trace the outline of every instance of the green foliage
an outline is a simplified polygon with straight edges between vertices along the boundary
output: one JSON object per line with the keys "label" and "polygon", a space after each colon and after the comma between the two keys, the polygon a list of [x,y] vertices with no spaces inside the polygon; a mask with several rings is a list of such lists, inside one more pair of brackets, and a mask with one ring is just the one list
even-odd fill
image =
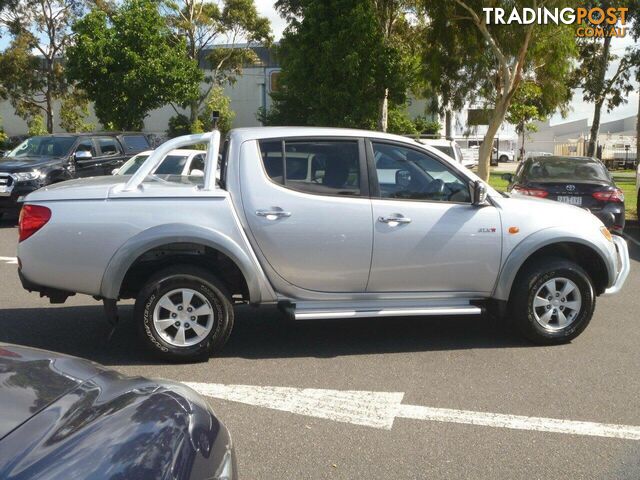
{"label": "green foliage", "polygon": [[389,108],[388,117],[388,132],[403,135],[414,135],[418,133],[415,123],[409,118],[404,107],[392,106],[394,107]]}
{"label": "green foliage", "polygon": [[[570,93],[567,83],[575,55],[575,36],[566,25],[555,25],[485,24],[483,9],[487,3],[482,0],[457,0],[449,2],[438,0],[422,0],[420,14],[425,31],[425,46],[424,65],[426,89],[438,94],[443,100],[440,110],[460,107],[466,102],[483,99],[491,113],[483,144],[480,149],[479,176],[488,178],[490,147],[497,132],[522,81],[527,80],[539,85],[546,94],[547,89],[557,89],[547,96],[545,104],[553,109],[566,107]],[[534,0],[515,0],[509,4],[508,10],[537,7],[538,3]],[[551,9],[571,6],[567,0],[548,0],[544,6]]]}
{"label": "green foliage", "polygon": [[108,13],[96,8],[75,24],[76,43],[68,49],[68,77],[86,91],[94,101],[96,114],[104,125],[109,124],[119,129],[141,129],[148,112],[171,102],[184,103],[196,98],[202,74],[195,61],[186,60],[184,54],[186,47],[185,40],[174,37],[161,16],[155,0],[126,0]]}
{"label": "green foliage", "polygon": [[[203,79],[205,86],[189,104],[191,118],[193,122],[202,112],[213,88],[229,84],[233,84],[241,73],[244,65],[258,63],[259,59],[251,48],[257,43],[270,45],[272,38],[268,19],[259,15],[253,0],[226,0],[220,4],[204,0],[170,0],[165,2],[166,14],[169,24],[178,35],[186,39],[185,56],[192,61],[204,63],[207,69]],[[215,41],[223,41],[236,46],[211,48]],[[241,38],[244,42],[243,46],[237,46]]]}
{"label": "green foliage", "polygon": [[203,111],[195,121],[191,122],[187,116],[182,114],[178,114],[169,118],[169,127],[167,131],[167,136],[172,137],[194,133],[200,133],[213,130],[213,125],[212,116],[214,111],[220,112],[217,127],[221,132],[221,136],[225,136],[231,128],[235,114],[231,108],[229,97],[225,96],[223,87],[213,87],[207,99]]}
{"label": "green foliage", "polygon": [[441,124],[436,120],[432,120],[424,116],[420,116],[414,119],[414,123],[416,131],[420,134],[431,135],[435,135],[439,133],[441,129]]}
{"label": "green foliage", "polygon": [[89,113],[89,101],[84,91],[74,90],[65,95],[62,99],[60,110],[60,125],[66,132],[75,133],[91,131],[95,129],[95,125],[91,123],[87,123],[85,120]]}
{"label": "green foliage", "polygon": [[28,120],[28,132],[29,136],[44,135],[48,133],[48,132],[45,126],[45,121],[42,115],[35,115]]}
{"label": "green foliage", "polygon": [[191,123],[189,119],[186,115],[178,114],[169,118],[168,125],[167,135],[172,138],[179,136],[186,135],[192,133],[191,128]]}
{"label": "green foliage", "polygon": [[414,64],[410,45],[388,42],[381,27],[374,2],[354,0],[329,0],[321,2],[309,0],[300,0],[295,7],[298,18],[291,17],[278,51],[283,71],[279,78],[279,91],[273,94],[274,109],[266,115],[268,122],[283,124],[340,126],[345,127],[376,128],[380,103],[388,88],[390,105],[402,105],[405,100]]}
{"label": "green foliage", "polygon": [[2,67],[0,67],[0,84],[4,85],[5,93],[16,110],[16,114],[29,121],[35,115],[43,115],[47,131],[52,132],[54,127],[53,116],[53,103],[66,94],[68,86],[65,80],[63,63],[60,58],[71,41],[71,26],[81,13],[84,4],[83,0],[50,0],[44,1],[16,0],[9,2],[9,10],[0,16],[0,26],[10,33],[12,40],[10,46],[3,54]]}
{"label": "green foliage", "polygon": [[206,100],[204,110],[200,117],[199,117],[203,124],[204,128],[208,131],[213,128],[212,117],[214,111],[220,112],[217,126],[223,137],[228,133],[232,126],[233,120],[235,117],[235,112],[231,109],[231,105],[229,97],[225,95],[223,87],[217,86],[212,88]]}

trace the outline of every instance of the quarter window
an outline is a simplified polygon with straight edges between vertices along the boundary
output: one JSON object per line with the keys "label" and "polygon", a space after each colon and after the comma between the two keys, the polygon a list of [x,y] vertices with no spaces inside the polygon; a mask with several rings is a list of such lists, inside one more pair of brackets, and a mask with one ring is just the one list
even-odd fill
{"label": "quarter window", "polygon": [[381,198],[453,202],[470,202],[471,198],[468,183],[451,168],[427,154],[417,150],[392,144],[378,143],[373,142],[373,149]]}
{"label": "quarter window", "polygon": [[262,160],[267,175],[275,182],[292,189],[308,193],[326,195],[356,196],[361,194],[361,188],[358,141],[326,141],[322,140],[314,141],[300,141],[290,140],[280,141],[266,140],[259,142]]}

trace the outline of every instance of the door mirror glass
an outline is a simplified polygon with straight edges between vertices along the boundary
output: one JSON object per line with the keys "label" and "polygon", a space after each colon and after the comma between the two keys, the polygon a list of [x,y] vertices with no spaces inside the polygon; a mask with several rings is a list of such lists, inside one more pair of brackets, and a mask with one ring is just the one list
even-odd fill
{"label": "door mirror glass", "polygon": [[505,173],[503,174],[502,174],[501,178],[506,181],[510,183],[511,183],[514,177],[515,176],[511,173]]}
{"label": "door mirror glass", "polygon": [[401,187],[406,188],[410,185],[411,181],[411,172],[407,170],[397,170],[395,176],[395,182],[397,186]]}
{"label": "door mirror glass", "polygon": [[92,155],[90,151],[82,150],[78,150],[80,151],[76,151],[75,156],[74,155],[75,160],[79,161],[92,159]]}
{"label": "door mirror glass", "polygon": [[473,191],[474,191],[473,202],[474,205],[480,205],[485,203],[487,196],[487,189],[485,184],[481,181],[478,180],[474,182],[474,186]]}

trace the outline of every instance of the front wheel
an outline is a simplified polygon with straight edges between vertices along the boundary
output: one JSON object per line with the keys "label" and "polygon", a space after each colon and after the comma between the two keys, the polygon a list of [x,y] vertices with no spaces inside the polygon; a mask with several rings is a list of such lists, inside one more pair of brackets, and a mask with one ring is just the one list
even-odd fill
{"label": "front wheel", "polygon": [[522,334],[535,343],[547,345],[565,343],[577,337],[589,324],[595,308],[595,296],[592,282],[588,274],[576,263],[562,259],[549,258],[530,266],[517,277],[509,304],[511,318]]}
{"label": "front wheel", "polygon": [[137,296],[134,315],[143,341],[157,354],[166,359],[176,361],[204,361],[214,352],[222,347],[230,335],[234,319],[233,307],[227,290],[221,282],[204,270],[186,265],[166,269],[153,276],[145,285]]}

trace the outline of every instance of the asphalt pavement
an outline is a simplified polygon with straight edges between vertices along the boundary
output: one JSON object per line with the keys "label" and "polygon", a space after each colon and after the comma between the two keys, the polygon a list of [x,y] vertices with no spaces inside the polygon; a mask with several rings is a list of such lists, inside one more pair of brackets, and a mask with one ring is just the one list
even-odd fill
{"label": "asphalt pavement", "polygon": [[[377,392],[403,392],[401,404],[562,420],[640,426],[640,243],[630,243],[633,269],[621,294],[598,299],[593,322],[582,335],[567,346],[535,347],[480,317],[431,318],[396,318],[287,323],[275,309],[239,308],[236,327],[224,351],[205,363],[186,365],[167,364],[154,359],[139,343],[131,316],[131,303],[121,307],[122,322],[111,336],[100,305],[90,297],[75,296],[62,305],[48,305],[48,301],[21,289],[13,260],[16,250],[17,230],[11,222],[0,222],[0,340],[57,351],[94,360],[127,374],[202,383]],[[455,478],[488,479],[640,479],[640,440],[474,425],[474,415],[465,423],[397,417],[388,430],[211,397],[211,404],[234,437],[241,479]],[[640,240],[640,229],[628,230]]]}

